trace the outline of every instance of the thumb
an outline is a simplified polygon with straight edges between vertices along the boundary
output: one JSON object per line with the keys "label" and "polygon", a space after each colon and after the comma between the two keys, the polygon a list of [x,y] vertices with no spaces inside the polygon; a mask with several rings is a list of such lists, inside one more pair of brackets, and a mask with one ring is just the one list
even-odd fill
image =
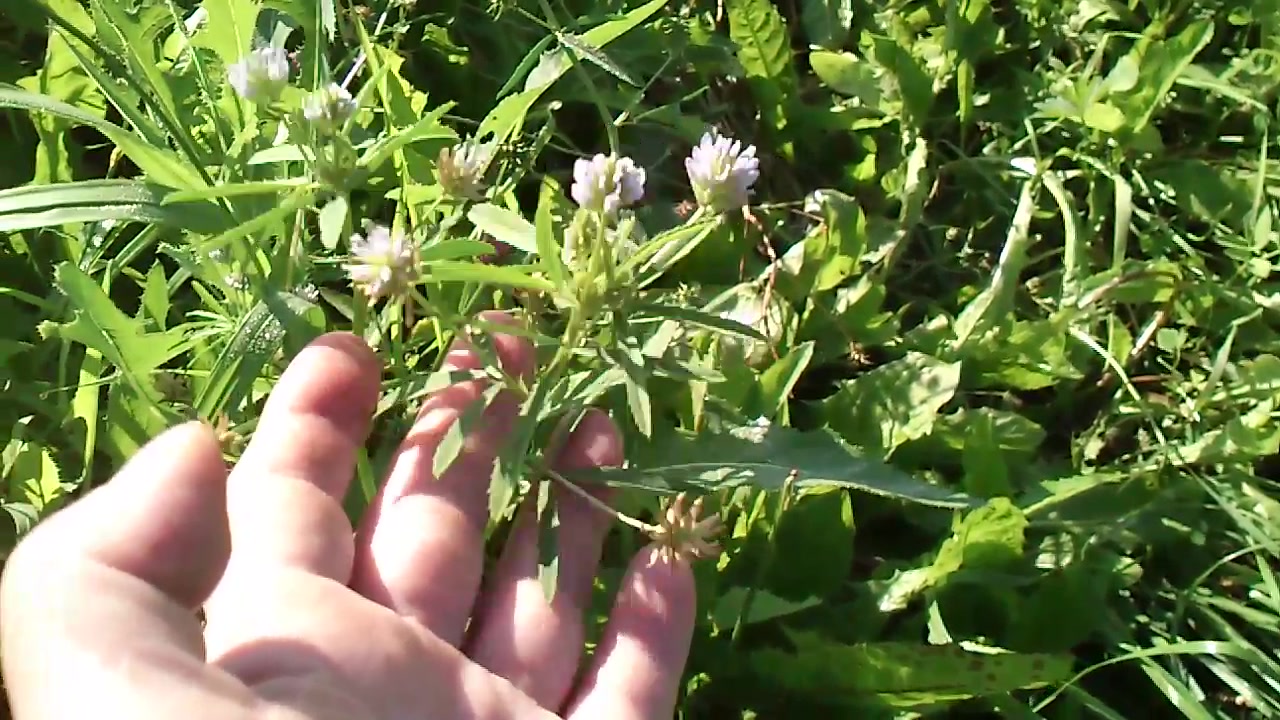
{"label": "thumb", "polygon": [[238,695],[229,679],[206,679],[202,633],[194,612],[212,590],[225,569],[230,550],[225,488],[226,471],[217,442],[208,426],[190,422],[165,432],[142,448],[110,482],[48,518],[19,543],[8,560],[0,584],[0,663],[14,718],[86,717],[100,715],[143,718],[187,715],[187,710],[169,703],[208,698],[209,682],[219,685],[217,695]]}

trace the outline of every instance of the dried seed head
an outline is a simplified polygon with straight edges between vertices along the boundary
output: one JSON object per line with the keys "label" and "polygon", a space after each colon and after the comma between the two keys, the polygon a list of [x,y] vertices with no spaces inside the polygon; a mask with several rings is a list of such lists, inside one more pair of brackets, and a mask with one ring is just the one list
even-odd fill
{"label": "dried seed head", "polygon": [[699,497],[690,506],[686,507],[687,495],[681,492],[667,507],[662,516],[660,523],[651,534],[652,539],[661,544],[661,555],[664,561],[672,562],[678,557],[686,559],[698,559],[718,556],[722,549],[712,540],[723,529],[719,516],[714,514],[705,518],[701,517],[703,509],[703,498]]}
{"label": "dried seed head", "polygon": [[440,150],[437,162],[437,174],[439,182],[447,194],[456,198],[476,200],[482,199],[485,186],[484,175],[492,158],[492,149],[470,139]]}

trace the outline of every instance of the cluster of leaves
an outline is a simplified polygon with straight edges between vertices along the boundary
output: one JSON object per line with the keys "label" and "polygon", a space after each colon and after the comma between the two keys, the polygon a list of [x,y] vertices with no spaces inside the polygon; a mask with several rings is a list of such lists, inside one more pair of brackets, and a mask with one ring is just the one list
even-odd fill
{"label": "cluster of leaves", "polygon": [[[435,3],[278,0],[9,0],[22,10],[0,19],[0,69],[0,100],[14,147],[0,198],[0,311],[12,320],[0,337],[4,503],[15,535],[99,480],[164,426],[186,416],[220,422],[232,459],[289,356],[322,331],[356,330],[389,359],[376,428],[347,505],[359,514],[422,394],[460,378],[439,371],[442,350],[459,332],[483,340],[479,309],[514,309],[558,372],[525,389],[520,430],[493,483],[495,531],[530,483],[561,416],[589,403],[613,409],[627,435],[629,466],[572,477],[623,488],[622,511],[645,518],[673,491],[697,492],[727,523],[723,556],[698,566],[702,609],[680,717],[914,717],[931,714],[1067,717],[1280,716],[1279,498],[1275,484],[1280,340],[1270,125],[1280,77],[1278,0],[1011,0],[857,0]],[[657,263],[634,262],[626,292],[576,322],[561,250],[574,160],[608,148],[636,159],[650,178],[635,222],[654,243],[680,247]],[[225,70],[262,40],[295,50],[299,79],[284,104],[350,72],[360,108],[341,156],[325,164],[230,92]],[[755,204],[744,215],[689,219],[683,157],[710,124],[757,146],[762,163]],[[362,217],[409,229],[424,254],[421,294],[412,302],[371,305],[353,294],[341,269],[349,233]],[[440,188],[436,158],[464,135],[497,148],[486,199],[457,203]],[[600,618],[635,537],[618,534],[600,580]],[[500,262],[481,255],[510,246]]]}

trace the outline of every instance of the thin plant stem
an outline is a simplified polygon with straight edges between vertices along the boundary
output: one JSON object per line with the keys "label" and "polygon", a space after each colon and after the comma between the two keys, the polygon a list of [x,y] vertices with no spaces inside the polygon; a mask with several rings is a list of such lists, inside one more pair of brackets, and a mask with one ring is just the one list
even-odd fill
{"label": "thin plant stem", "polygon": [[581,498],[594,508],[637,530],[649,535],[661,532],[661,528],[631,517],[615,509],[592,495],[587,491],[554,470],[548,469],[545,472],[548,477]]}
{"label": "thin plant stem", "polygon": [[[587,73],[576,53],[569,46],[562,42],[560,46],[570,61],[573,71],[577,73],[586,87],[588,95],[600,114],[605,128],[611,153],[617,155],[619,151],[620,143],[616,124],[608,109],[600,95],[598,90]],[[555,11],[547,0],[538,0],[542,9],[547,23],[558,38],[564,30],[555,16]]]}

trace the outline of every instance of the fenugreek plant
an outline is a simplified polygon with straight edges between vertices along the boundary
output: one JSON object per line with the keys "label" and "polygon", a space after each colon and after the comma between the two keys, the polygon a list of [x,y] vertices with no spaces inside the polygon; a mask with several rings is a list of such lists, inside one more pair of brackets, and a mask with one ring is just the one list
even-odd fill
{"label": "fenugreek plant", "polygon": [[[704,557],[718,554],[719,509],[736,489],[851,487],[948,507],[964,507],[968,499],[861,457],[829,432],[800,432],[771,423],[807,360],[793,355],[791,379],[761,389],[751,404],[724,395],[729,373],[773,360],[794,331],[788,302],[755,280],[712,292],[667,277],[703,246],[740,242],[761,169],[755,145],[708,126],[683,158],[686,212],[672,219],[650,208],[651,168],[621,152],[611,120],[607,147],[581,152],[564,183],[537,166],[550,134],[525,127],[556,106],[543,96],[571,72],[594,91],[596,80],[581,72],[585,61],[622,76],[603,46],[651,19],[664,3],[654,0],[578,36],[553,30],[554,49],[474,127],[455,130],[451,103],[436,104],[401,75],[399,55],[376,41],[397,9],[390,5],[378,18],[338,18],[331,2],[317,8],[242,0],[218,0],[183,18],[170,4],[128,14],[107,3],[93,19],[74,10],[38,6],[130,127],[123,127],[53,97],[18,88],[0,88],[0,103],[101,131],[136,170],[135,176],[87,183],[55,178],[40,193],[8,199],[7,229],[41,228],[72,221],[97,223],[88,253],[58,266],[58,284],[77,309],[70,323],[45,322],[42,333],[86,348],[85,376],[115,368],[101,450],[120,460],[177,418],[197,416],[215,423],[232,460],[253,428],[257,405],[291,350],[327,329],[351,329],[378,350],[388,367],[377,413],[392,428],[408,419],[424,394],[479,377],[488,387],[441,442],[433,462],[438,477],[454,462],[475,422],[501,392],[519,399],[518,415],[500,453],[489,491],[495,528],[525,497],[536,496],[544,530],[557,526],[551,486],[575,494],[666,548],[668,556]],[[173,327],[151,296],[145,318],[127,318],[103,293],[122,271],[108,256],[123,245],[126,257],[153,251],[173,262],[204,304]],[[588,407],[611,410],[626,425],[630,461],[622,468],[560,473],[549,462]],[[523,335],[539,349],[539,370],[530,378],[506,373],[490,343],[494,331]],[[602,483],[668,502],[645,509],[651,521],[613,509],[586,491]],[[448,345],[462,337],[485,359],[481,368],[462,371],[440,365]],[[373,495],[382,448],[375,442],[351,500],[356,513]],[[555,532],[543,532],[545,580],[554,589]],[[492,327],[480,311],[506,309],[518,324]],[[22,204],[56,203],[57,212],[17,214]],[[347,29],[353,50],[344,54],[336,43],[338,25]],[[536,184],[536,201],[520,203],[517,189]],[[147,281],[150,288],[167,283],[162,267]],[[682,400],[654,399],[655,388]]]}
{"label": "fenugreek plant", "polygon": [[[479,398],[448,431],[433,458],[436,476],[451,468],[476,424],[502,411],[512,422],[489,485],[494,552],[521,500],[539,508],[542,579],[555,592],[558,499],[576,492],[617,522],[601,553],[588,635],[639,542],[697,559],[699,613],[680,718],[960,715],[1122,717],[1280,717],[1277,600],[1276,388],[1280,382],[1274,191],[1277,6],[1275,0],[1180,0],[1176,3],[782,0],[0,0],[0,317],[0,518],[0,550],[177,421],[208,420],[235,462],[288,360],[321,332],[354,331],[385,364],[374,424],[343,503],[353,518],[364,512],[425,395],[470,380]],[[586,471],[550,462],[587,407],[606,410],[624,435],[625,465]],[[497,332],[522,336],[537,352],[536,372],[519,375],[499,362]],[[444,363],[456,342],[472,345],[481,361],[459,370]]]}

